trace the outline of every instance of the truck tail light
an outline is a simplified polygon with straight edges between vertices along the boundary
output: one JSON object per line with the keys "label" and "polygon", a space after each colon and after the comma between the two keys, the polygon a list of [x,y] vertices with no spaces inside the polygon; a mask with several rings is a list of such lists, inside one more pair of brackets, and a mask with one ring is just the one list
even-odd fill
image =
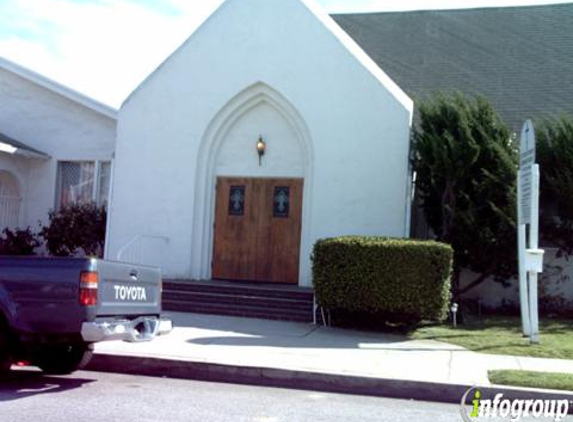
{"label": "truck tail light", "polygon": [[97,272],[82,272],[80,278],[79,301],[80,305],[85,306],[94,306],[97,304],[98,294],[98,286],[99,278]]}

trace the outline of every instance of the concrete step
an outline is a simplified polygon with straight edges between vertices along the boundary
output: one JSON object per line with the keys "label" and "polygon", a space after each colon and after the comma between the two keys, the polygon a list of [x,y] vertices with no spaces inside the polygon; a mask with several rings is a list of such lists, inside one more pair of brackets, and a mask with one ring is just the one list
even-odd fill
{"label": "concrete step", "polygon": [[236,304],[247,305],[255,307],[259,306],[273,308],[281,308],[311,310],[313,305],[312,297],[310,300],[287,299],[274,297],[270,298],[266,297],[249,296],[226,294],[222,294],[210,292],[169,291],[164,291],[163,296],[163,300],[181,302],[208,303],[225,304],[232,305]]}
{"label": "concrete step", "polygon": [[279,307],[262,303],[258,303],[254,305],[240,302],[230,303],[208,302],[200,300],[195,301],[191,300],[183,301],[168,299],[163,299],[163,306],[176,304],[180,306],[197,307],[202,307],[216,310],[217,309],[235,309],[248,312],[253,311],[288,315],[292,314],[303,315],[308,315],[312,316],[312,306],[300,308],[284,307]]}
{"label": "concrete step", "polygon": [[256,318],[305,322],[313,322],[314,293],[312,289],[295,286],[211,281],[180,281],[168,280],[163,283],[163,309],[173,311],[249,317]]}
{"label": "concrete step", "polygon": [[312,289],[278,285],[276,286],[265,284],[238,283],[212,282],[202,282],[198,281],[188,282],[183,282],[165,281],[163,285],[164,290],[171,291],[211,292],[215,293],[247,296],[266,297],[273,297],[295,299],[302,299],[313,300],[314,293]]}
{"label": "concrete step", "polygon": [[308,323],[313,321],[312,316],[312,309],[305,312],[295,311],[278,310],[275,308],[264,308],[240,306],[224,306],[212,304],[166,301],[163,304],[163,309],[167,311],[185,312],[206,314],[235,316],[276,320],[303,322]]}

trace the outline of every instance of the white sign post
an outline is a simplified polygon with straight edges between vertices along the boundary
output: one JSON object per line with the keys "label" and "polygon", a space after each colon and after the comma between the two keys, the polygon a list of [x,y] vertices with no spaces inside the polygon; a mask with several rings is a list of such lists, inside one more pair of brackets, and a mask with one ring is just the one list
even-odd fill
{"label": "white sign post", "polygon": [[[544,251],[538,248],[539,218],[539,167],[535,162],[535,134],[532,122],[527,120],[522,129],[520,144],[520,167],[518,173],[518,190],[517,194],[518,220],[518,248],[520,305],[523,331],[524,335],[529,336],[532,343],[539,343],[538,292],[538,274],[542,272]],[[527,239],[527,227],[529,225],[529,238]]]}

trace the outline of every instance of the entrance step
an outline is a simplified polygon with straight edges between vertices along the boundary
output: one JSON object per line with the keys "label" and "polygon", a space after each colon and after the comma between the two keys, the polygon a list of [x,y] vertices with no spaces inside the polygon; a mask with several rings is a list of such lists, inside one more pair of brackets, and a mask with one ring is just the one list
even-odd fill
{"label": "entrance step", "polygon": [[266,319],[302,322],[313,322],[314,293],[312,289],[293,286],[270,284],[216,281],[165,280],[163,286],[163,310],[173,311],[247,317]]}

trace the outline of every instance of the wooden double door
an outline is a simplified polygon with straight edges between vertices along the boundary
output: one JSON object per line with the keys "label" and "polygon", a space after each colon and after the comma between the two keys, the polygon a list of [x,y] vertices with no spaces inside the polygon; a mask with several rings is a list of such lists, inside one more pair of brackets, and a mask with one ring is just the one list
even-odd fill
{"label": "wooden double door", "polygon": [[215,229],[212,269],[212,277],[216,279],[270,282],[298,284],[303,184],[303,179],[265,178],[235,178],[219,177],[217,181],[216,194]]}

